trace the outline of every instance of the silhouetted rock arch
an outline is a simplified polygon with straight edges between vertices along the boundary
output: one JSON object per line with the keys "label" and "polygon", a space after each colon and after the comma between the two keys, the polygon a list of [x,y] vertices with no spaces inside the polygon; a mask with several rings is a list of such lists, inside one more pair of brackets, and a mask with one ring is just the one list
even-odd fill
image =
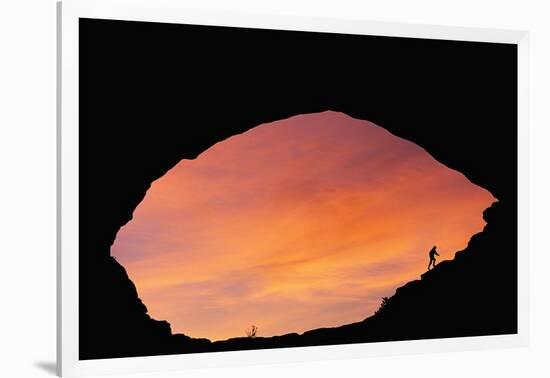
{"label": "silhouetted rock arch", "polygon": [[[439,161],[463,173],[473,182],[491,191],[508,209],[510,230],[515,224],[517,173],[516,122],[517,50],[514,45],[309,33],[221,28],[112,21],[82,20],[80,27],[80,55],[81,219],[80,226],[81,322],[88,331],[81,339],[81,356],[95,356],[116,328],[108,325],[112,319],[130,324],[121,337],[129,337],[138,330],[151,333],[145,339],[161,340],[171,333],[163,326],[156,327],[137,303],[138,299],[131,281],[116,269],[108,268],[110,247],[120,227],[127,223],[152,182],[160,177],[182,159],[191,159],[221,140],[261,124],[300,114],[330,110],[343,112],[355,118],[371,121],[397,135],[423,147]],[[135,345],[122,354],[131,355],[147,353],[134,339],[117,346]],[[105,306],[115,312],[114,318],[104,314]]]}

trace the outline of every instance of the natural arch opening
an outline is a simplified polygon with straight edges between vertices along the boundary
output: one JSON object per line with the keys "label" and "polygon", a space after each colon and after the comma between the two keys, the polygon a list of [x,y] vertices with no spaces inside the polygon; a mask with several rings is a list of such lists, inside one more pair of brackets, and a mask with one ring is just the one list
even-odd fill
{"label": "natural arch opening", "polygon": [[144,199],[134,212],[133,219],[119,231],[111,252],[125,267],[153,318],[169,320],[174,332],[217,340],[241,336],[250,324],[256,324],[262,337],[341,325],[362,320],[378,308],[381,297],[391,295],[395,288],[426,271],[427,251],[436,244],[443,260],[451,258],[455,252],[465,247],[472,234],[482,230],[484,223],[481,214],[495,199],[488,191],[473,184],[464,175],[441,164],[419,146],[396,136],[370,122],[353,118],[341,113],[328,111],[301,115],[261,125],[214,145],[194,160],[183,160],[152,185]]}

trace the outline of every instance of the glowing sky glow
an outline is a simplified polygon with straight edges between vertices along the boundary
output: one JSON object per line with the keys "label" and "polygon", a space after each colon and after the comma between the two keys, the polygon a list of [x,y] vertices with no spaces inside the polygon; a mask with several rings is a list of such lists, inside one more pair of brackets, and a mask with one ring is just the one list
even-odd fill
{"label": "glowing sky glow", "polygon": [[389,296],[402,284],[418,277],[427,268],[429,248],[437,244],[442,259],[451,259],[455,252],[464,248],[471,235],[483,229],[482,211],[495,201],[491,194],[435,160],[421,147],[393,135],[370,122],[354,119],[342,113],[325,112],[298,116],[260,126],[217,144],[193,160],[183,160],[165,175],[153,183],[142,203],[135,210],[133,219],[119,231],[112,252],[128,271],[152,317],[169,321],[173,332],[217,340],[246,335],[244,330],[252,324],[258,325],[260,337],[346,324],[364,319],[377,309],[383,296]]}

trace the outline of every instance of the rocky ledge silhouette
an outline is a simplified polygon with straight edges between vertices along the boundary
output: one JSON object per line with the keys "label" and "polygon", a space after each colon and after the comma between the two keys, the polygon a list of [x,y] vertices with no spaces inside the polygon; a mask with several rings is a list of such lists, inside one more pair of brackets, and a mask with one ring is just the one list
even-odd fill
{"label": "rocky ledge silhouette", "polygon": [[420,279],[412,281],[399,288],[375,314],[359,322],[338,327],[311,330],[301,334],[294,333],[270,337],[241,337],[212,342],[206,339],[196,339],[180,334],[172,335],[168,322],[152,320],[137,295],[134,285],[127,277],[123,267],[112,258],[105,259],[107,275],[96,282],[103,289],[97,299],[113,303],[104,297],[112,294],[113,298],[127,298],[125,302],[117,302],[117,308],[104,308],[106,326],[101,333],[116,334],[116,338],[109,336],[110,343],[103,343],[100,334],[89,335],[90,339],[97,342],[94,356],[114,357],[190,353],[355,343],[487,335],[517,333],[516,303],[515,299],[516,283],[513,279],[515,266],[515,233],[503,222],[499,221],[508,209],[497,201],[483,213],[487,224],[482,232],[473,236],[465,249],[456,253],[453,260],[442,261],[433,269],[422,274]]}

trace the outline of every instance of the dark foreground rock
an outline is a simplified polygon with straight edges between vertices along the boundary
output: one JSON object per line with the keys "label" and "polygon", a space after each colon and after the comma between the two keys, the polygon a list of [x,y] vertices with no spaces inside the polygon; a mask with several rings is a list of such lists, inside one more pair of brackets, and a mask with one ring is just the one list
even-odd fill
{"label": "dark foreground rock", "polygon": [[[79,164],[80,358],[85,359],[239,349],[505,333],[515,332],[516,322],[517,93],[517,49],[515,45],[310,33],[270,30],[252,31],[245,29],[81,19],[79,30],[79,91]],[[119,229],[129,222],[137,205],[141,202],[151,184],[183,159],[193,159],[216,143],[261,124],[295,115],[328,110],[337,111],[374,123],[426,149],[438,161],[465,174],[472,182],[489,190],[501,203],[487,213],[489,224],[483,233],[474,237],[467,250],[417,280],[402,287],[378,315],[348,326],[274,338],[238,339],[212,343],[171,334],[168,323],[151,319],[122,266],[110,257],[110,248]]]}

